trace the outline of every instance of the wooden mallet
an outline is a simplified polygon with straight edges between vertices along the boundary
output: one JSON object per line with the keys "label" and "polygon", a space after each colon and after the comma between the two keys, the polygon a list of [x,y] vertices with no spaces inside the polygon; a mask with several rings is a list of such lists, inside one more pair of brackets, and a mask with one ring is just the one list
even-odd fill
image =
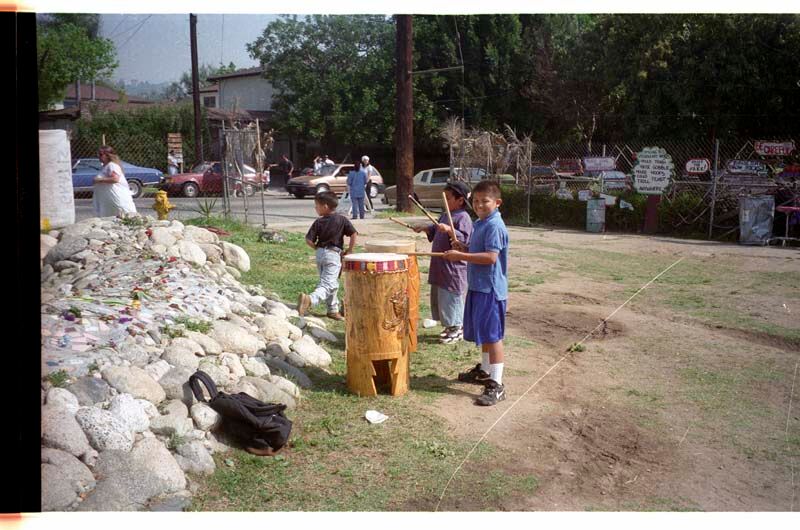
{"label": "wooden mallet", "polygon": [[422,212],[429,220],[435,224],[438,224],[438,222],[412,195],[409,194],[408,197]]}
{"label": "wooden mallet", "polygon": [[442,197],[445,209],[446,210],[450,226],[452,231],[450,235],[451,242],[454,243],[458,242],[456,235],[455,230],[453,219],[448,205],[446,193],[443,190]]}
{"label": "wooden mallet", "polygon": [[394,222],[400,225],[410,229],[414,230],[414,227],[408,224],[393,218],[394,217],[388,217],[389,220]]}

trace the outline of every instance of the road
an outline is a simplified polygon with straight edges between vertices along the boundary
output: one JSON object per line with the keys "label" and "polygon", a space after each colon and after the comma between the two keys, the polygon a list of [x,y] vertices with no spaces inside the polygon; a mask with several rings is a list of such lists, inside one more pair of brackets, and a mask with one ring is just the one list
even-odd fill
{"label": "road", "polygon": [[[262,207],[261,196],[257,194],[247,199],[247,212],[246,219],[249,224],[260,225],[265,218],[268,225],[279,224],[305,222],[309,223],[317,217],[312,197],[297,199],[285,193],[269,191],[263,195],[263,210],[266,217],[262,216]],[[170,213],[170,218],[178,220],[201,217],[200,207],[206,203],[214,203],[213,209],[216,215],[223,215],[223,202],[222,197],[203,197],[191,199],[187,198],[170,197],[168,201],[176,207]],[[76,222],[87,218],[94,217],[91,198],[75,199]],[[152,208],[155,199],[151,196],[139,198],[134,201],[139,212],[145,215],[156,215]],[[233,216],[241,221],[245,221],[245,209],[244,198],[231,198],[231,212]],[[373,200],[376,211],[380,211],[390,207],[381,203],[380,196]]]}

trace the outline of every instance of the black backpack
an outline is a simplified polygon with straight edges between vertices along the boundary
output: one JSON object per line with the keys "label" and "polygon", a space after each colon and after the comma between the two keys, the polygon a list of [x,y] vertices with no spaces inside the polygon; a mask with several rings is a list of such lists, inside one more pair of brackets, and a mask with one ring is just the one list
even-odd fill
{"label": "black backpack", "polygon": [[247,448],[277,451],[287,443],[293,423],[282,414],[286,408],[286,404],[265,403],[245,393],[230,394],[219,392],[210,376],[201,370],[197,370],[188,380],[193,393],[198,401],[206,402],[200,383],[206,387],[211,397],[207,404],[222,417],[220,429]]}

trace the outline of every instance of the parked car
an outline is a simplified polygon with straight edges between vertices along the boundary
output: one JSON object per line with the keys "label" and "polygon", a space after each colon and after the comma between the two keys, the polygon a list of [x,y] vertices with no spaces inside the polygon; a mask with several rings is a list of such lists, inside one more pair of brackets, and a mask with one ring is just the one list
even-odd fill
{"label": "parked car", "polygon": [[[224,191],[223,182],[222,163],[215,161],[205,161],[195,165],[190,172],[173,175],[166,175],[162,178],[160,187],[170,195],[178,195],[191,198],[201,195],[220,194]],[[229,180],[229,186],[233,193],[238,194],[243,190],[249,196],[269,185],[270,179],[269,170],[264,171],[261,175],[257,174],[256,170],[249,165],[243,164],[242,168],[243,174],[241,182],[234,180]],[[229,176],[237,176],[237,171],[231,167],[228,171]]]}
{"label": "parked car", "polygon": [[[449,167],[424,170],[419,172],[413,177],[414,196],[425,208],[443,208],[442,199],[442,193],[446,184],[451,180]],[[514,182],[514,177],[510,175],[488,175],[484,168],[454,168],[455,173],[462,177],[471,188],[478,182],[490,178],[494,178],[505,184]],[[397,205],[397,196],[396,186],[391,186],[386,188],[382,202],[391,205]]]}
{"label": "parked car", "polygon": [[[163,175],[161,171],[156,169],[137,166],[123,161],[121,166],[133,197],[137,198],[141,196],[144,187],[149,186],[157,187],[159,184]],[[98,158],[79,158],[73,164],[72,170],[73,188],[75,193],[93,192],[94,177],[98,175],[103,165]]]}
{"label": "parked car", "polygon": [[[302,198],[308,195],[314,195],[323,191],[332,191],[338,194],[346,192],[347,175],[353,168],[354,164],[335,164],[322,166],[317,172],[310,175],[304,175],[292,178],[286,183],[286,191],[297,198]],[[374,198],[386,189],[381,175],[372,175],[369,191],[370,198]]]}

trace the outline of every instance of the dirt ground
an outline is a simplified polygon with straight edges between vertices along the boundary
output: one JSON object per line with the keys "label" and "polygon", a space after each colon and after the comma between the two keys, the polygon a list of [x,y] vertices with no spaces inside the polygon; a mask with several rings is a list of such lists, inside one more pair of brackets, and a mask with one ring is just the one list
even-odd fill
{"label": "dirt ground", "polygon": [[[511,227],[505,376],[508,399],[492,409],[477,407],[461,393],[444,394],[432,408],[456,437],[477,442],[487,432],[485,440],[503,450],[490,465],[510,473],[535,475],[539,487],[530,496],[505,498],[496,510],[604,510],[797,511],[800,505],[800,382],[797,378],[800,344],[800,253],[797,249],[753,247],[643,236]],[[390,222],[370,221],[357,225],[362,240],[412,238],[414,234]],[[681,262],[619,309],[638,289],[679,258]],[[445,493],[440,510],[466,510]],[[477,396],[477,386],[455,383],[461,390]],[[593,331],[579,351],[567,351]],[[418,251],[429,250],[427,241],[418,237]],[[461,471],[453,480],[469,482],[470,476]]]}

